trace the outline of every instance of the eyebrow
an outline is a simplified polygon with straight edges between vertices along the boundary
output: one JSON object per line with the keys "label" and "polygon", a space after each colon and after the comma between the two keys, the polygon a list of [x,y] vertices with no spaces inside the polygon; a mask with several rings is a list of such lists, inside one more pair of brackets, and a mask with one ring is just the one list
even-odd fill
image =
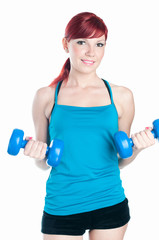
{"label": "eyebrow", "polygon": [[103,42],[107,41],[104,39],[100,39],[102,40],[96,41],[98,42],[105,41]]}
{"label": "eyebrow", "polygon": [[[78,39],[74,39],[77,40],[88,40],[93,38],[76,38]],[[98,42],[105,41],[103,42],[107,41],[105,39],[101,39],[96,42]]]}

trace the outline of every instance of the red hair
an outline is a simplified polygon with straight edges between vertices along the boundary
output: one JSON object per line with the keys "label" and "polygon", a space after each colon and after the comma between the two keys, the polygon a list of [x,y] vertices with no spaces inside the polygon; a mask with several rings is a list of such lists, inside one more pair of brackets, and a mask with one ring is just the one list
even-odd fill
{"label": "red hair", "polygon": [[[84,38],[97,38],[103,36],[101,35],[105,35],[105,40],[107,40],[108,29],[107,28],[103,20],[94,14],[89,12],[83,12],[74,16],[69,22],[66,27],[65,32],[65,37],[69,42],[71,39]],[[52,83],[48,86],[52,86],[57,84],[58,82],[68,78],[71,66],[70,63],[70,59],[68,58],[65,63],[58,77],[54,79]]]}

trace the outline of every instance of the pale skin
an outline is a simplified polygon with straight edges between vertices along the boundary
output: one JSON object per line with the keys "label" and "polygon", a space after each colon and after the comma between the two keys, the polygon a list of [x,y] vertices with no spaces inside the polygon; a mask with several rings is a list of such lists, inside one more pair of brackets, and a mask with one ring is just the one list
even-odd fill
{"label": "pale skin", "polygon": [[[104,55],[105,48],[106,44],[104,35],[98,38],[86,39],[75,39],[68,41],[64,38],[62,42],[65,50],[69,55],[71,64],[71,69],[67,83],[65,79],[61,86],[58,96],[58,104],[65,105],[88,107],[108,105],[111,103],[109,94],[103,82],[97,75],[96,71]],[[24,150],[24,154],[35,159],[35,162],[37,166],[44,170],[48,169],[45,159],[45,154],[48,141],[48,127],[51,115],[52,108],[54,104],[55,91],[55,87],[45,87],[38,90],[33,101],[33,119],[35,127],[36,140],[26,138],[29,140]],[[135,112],[133,93],[128,88],[110,83],[112,89],[114,102],[118,113],[118,117],[119,130],[126,132],[130,137],[130,132]],[[143,131],[136,133],[131,136],[135,145],[134,148],[132,157],[125,159],[119,158],[119,168],[122,168],[131,163],[142,150],[153,145],[155,140],[151,132],[151,128],[147,129],[145,128]],[[89,231],[89,240],[123,240],[125,232],[127,228],[127,224],[124,226],[119,228],[106,230],[98,230],[96,229]],[[44,233],[43,238],[45,240],[63,240],[67,239],[74,240],[82,240],[83,236],[45,235]]]}

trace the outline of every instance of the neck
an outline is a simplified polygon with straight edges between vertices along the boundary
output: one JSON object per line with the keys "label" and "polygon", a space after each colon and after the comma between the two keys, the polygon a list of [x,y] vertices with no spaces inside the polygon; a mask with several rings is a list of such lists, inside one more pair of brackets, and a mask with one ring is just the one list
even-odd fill
{"label": "neck", "polygon": [[97,86],[101,83],[98,81],[102,80],[97,76],[96,72],[88,73],[90,74],[81,73],[71,70],[69,74],[68,80],[66,84],[66,86],[73,87],[85,88],[91,86]]}

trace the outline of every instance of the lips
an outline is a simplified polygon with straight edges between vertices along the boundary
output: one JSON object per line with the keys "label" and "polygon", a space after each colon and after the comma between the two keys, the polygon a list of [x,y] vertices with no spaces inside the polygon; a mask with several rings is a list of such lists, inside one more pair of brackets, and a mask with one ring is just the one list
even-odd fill
{"label": "lips", "polygon": [[92,60],[91,60],[81,59],[82,62],[87,65],[92,65],[96,62]]}

